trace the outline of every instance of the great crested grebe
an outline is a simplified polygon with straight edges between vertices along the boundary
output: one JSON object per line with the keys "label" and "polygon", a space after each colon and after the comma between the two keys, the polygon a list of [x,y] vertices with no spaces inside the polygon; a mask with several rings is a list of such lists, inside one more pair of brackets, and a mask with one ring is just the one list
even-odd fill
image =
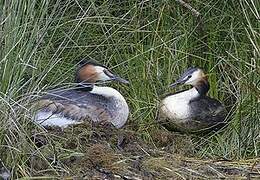
{"label": "great crested grebe", "polygon": [[126,123],[129,113],[129,109],[125,99],[118,91],[110,87],[102,87],[94,85],[96,82],[109,81],[116,81],[128,84],[128,81],[115,75],[104,66],[90,61],[82,61],[76,72],[76,78],[75,80],[78,85],[75,89],[55,89],[49,92],[38,101],[36,105],[40,109],[36,112],[35,121],[39,124],[45,127],[48,126],[58,126],[64,128],[72,124],[77,124],[81,123],[85,120],[90,120],[94,122],[110,122],[117,128],[121,128]]}
{"label": "great crested grebe", "polygon": [[224,122],[226,115],[226,111],[224,107],[218,100],[211,98],[206,95],[210,87],[207,77],[204,73],[202,69],[193,67],[186,70],[176,82],[170,85],[170,87],[174,87],[180,84],[185,84],[194,86],[191,89],[167,95],[161,102],[159,108],[159,113],[158,120],[164,124],[167,129],[171,130],[175,130],[185,132],[200,132],[204,130],[210,129],[214,127],[219,127],[224,124]]}

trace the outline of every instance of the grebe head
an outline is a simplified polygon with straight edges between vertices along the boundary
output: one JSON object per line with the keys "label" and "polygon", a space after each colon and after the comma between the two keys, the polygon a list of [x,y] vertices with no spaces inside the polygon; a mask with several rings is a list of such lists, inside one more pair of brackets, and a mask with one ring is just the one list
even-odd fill
{"label": "grebe head", "polygon": [[87,61],[83,60],[84,61],[81,61],[79,66],[76,72],[76,83],[88,84],[88,83],[92,84],[101,81],[116,81],[127,84],[129,83],[128,81],[114,74],[106,67],[95,62],[91,61]]}
{"label": "grebe head", "polygon": [[174,87],[178,85],[183,84],[191,85],[196,88],[198,92],[202,95],[206,94],[207,93],[209,89],[209,85],[208,80],[206,74],[204,74],[203,70],[199,68],[193,67],[191,67],[186,70],[175,83],[171,84],[170,87]]}

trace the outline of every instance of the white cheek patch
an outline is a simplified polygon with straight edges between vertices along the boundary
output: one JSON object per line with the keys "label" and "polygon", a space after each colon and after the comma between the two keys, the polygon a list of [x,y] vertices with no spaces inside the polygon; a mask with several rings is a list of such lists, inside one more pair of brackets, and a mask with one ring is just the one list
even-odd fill
{"label": "white cheek patch", "polygon": [[196,83],[198,80],[199,78],[200,80],[200,71],[196,71],[192,73],[192,77],[184,83],[187,84],[191,84],[191,85]]}
{"label": "white cheek patch", "polygon": [[98,80],[104,81],[109,80],[111,80],[111,78],[104,73],[105,68],[100,66],[95,66],[95,69],[98,76]]}

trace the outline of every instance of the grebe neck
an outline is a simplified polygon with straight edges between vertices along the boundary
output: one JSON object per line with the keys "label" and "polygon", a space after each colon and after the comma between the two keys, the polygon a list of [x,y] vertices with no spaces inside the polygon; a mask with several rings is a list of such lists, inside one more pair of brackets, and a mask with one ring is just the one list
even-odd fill
{"label": "grebe neck", "polygon": [[203,79],[199,81],[194,85],[194,86],[198,92],[200,96],[205,96],[209,90],[210,88],[210,87],[209,83],[207,79]]}
{"label": "grebe neck", "polygon": [[80,83],[76,86],[76,90],[83,91],[87,91],[88,92],[93,90],[94,86],[93,84],[82,84]]}

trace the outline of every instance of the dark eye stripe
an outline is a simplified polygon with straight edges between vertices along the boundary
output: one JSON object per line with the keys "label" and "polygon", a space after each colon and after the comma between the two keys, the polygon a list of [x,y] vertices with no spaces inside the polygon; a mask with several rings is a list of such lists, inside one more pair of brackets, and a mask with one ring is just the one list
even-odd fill
{"label": "dark eye stripe", "polygon": [[103,72],[109,77],[113,77],[113,73],[110,71],[106,69],[104,69]]}

